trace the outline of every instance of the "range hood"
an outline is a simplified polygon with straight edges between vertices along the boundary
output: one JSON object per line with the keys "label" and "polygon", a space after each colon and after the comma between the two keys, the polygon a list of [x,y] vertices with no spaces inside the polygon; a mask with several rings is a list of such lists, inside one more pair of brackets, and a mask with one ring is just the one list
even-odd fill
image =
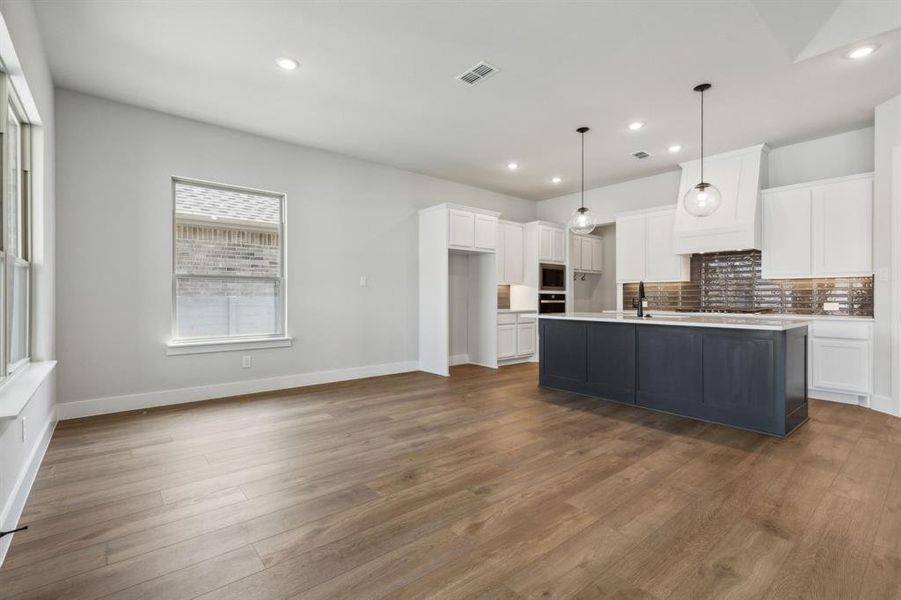
{"label": "range hood", "polygon": [[742,149],[705,157],[704,164],[705,180],[718,188],[721,193],[721,205],[717,211],[707,217],[695,217],[687,212],[682,202],[685,193],[700,180],[700,160],[681,163],[682,171],[677,207],[674,235],[674,249],[677,254],[687,254],[754,249],[761,249],[759,200],[761,185],[767,181],[767,156],[769,149],[764,143]]}

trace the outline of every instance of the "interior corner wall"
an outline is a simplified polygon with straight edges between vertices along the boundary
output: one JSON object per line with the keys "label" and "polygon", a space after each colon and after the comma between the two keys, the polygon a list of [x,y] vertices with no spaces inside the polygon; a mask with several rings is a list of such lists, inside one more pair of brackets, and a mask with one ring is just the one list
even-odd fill
{"label": "interior corner wall", "polygon": [[[65,417],[211,397],[355,376],[415,369],[418,356],[418,209],[446,201],[499,211],[504,219],[526,222],[535,219],[534,202],[326,152],[64,90],[57,90],[58,214],[59,296],[58,335],[60,410]],[[175,175],[284,192],[288,196],[286,213],[288,334],[294,337],[294,347],[253,351],[252,369],[241,369],[241,352],[167,356],[164,347],[170,336],[172,313],[172,214],[171,177]],[[368,287],[358,285],[361,275],[367,275]]]}
{"label": "interior corner wall", "polygon": [[873,257],[876,274],[874,285],[875,344],[874,355],[874,372],[875,376],[874,407],[901,417],[901,357],[899,323],[901,316],[901,183],[893,172],[893,150],[901,145],[901,94],[877,106],[875,110],[875,155]]}
{"label": "interior corner wall", "polygon": [[[7,0],[0,0],[0,12],[5,30],[0,54],[14,82],[27,84],[40,125],[33,128],[33,153],[34,171],[41,176],[34,178],[32,217],[32,328],[31,335],[32,355],[35,360],[55,359],[54,246],[55,201],[54,120],[54,91],[32,3]],[[0,422],[0,529],[7,530],[15,527],[43,453],[56,421],[56,379],[52,374],[41,385],[17,418]],[[11,535],[0,540],[0,564],[11,542]],[[14,53],[17,65],[11,65],[6,60]]]}

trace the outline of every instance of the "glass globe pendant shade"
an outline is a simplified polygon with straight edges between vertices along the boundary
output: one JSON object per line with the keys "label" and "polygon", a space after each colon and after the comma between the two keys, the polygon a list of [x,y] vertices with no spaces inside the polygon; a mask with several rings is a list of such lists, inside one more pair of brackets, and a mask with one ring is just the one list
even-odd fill
{"label": "glass globe pendant shade", "polygon": [[573,212],[568,224],[569,229],[575,234],[588,234],[592,232],[595,227],[594,219],[589,209],[584,207],[580,207]]}
{"label": "glass globe pendant shade", "polygon": [[689,214],[698,217],[705,217],[710,215],[716,211],[719,207],[721,202],[721,195],[718,189],[714,186],[708,183],[701,182],[688,191],[683,198],[684,207]]}

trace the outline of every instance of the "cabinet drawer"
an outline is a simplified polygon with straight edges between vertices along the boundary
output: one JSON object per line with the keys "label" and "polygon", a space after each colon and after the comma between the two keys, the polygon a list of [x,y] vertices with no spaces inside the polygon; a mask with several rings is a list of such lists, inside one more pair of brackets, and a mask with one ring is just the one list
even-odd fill
{"label": "cabinet drawer", "polygon": [[816,338],[827,338],[861,340],[869,340],[871,337],[871,323],[867,322],[829,321],[815,321],[810,329],[810,336]]}
{"label": "cabinet drawer", "polygon": [[498,313],[497,320],[498,325],[508,325],[516,324],[517,320],[517,316],[516,313]]}

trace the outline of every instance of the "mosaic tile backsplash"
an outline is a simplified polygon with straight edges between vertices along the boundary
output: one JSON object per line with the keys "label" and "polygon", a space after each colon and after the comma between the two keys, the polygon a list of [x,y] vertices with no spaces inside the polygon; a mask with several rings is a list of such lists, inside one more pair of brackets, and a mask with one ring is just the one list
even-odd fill
{"label": "mosaic tile backsplash", "polygon": [[[691,255],[691,281],[685,282],[644,284],[650,309],[690,312],[777,313],[808,314],[830,314],[852,316],[873,316],[873,277],[793,279],[777,280],[761,278],[761,253],[755,250]],[[629,309],[638,295],[638,283],[623,285],[623,308]],[[839,310],[823,311],[823,302],[838,302]]]}

